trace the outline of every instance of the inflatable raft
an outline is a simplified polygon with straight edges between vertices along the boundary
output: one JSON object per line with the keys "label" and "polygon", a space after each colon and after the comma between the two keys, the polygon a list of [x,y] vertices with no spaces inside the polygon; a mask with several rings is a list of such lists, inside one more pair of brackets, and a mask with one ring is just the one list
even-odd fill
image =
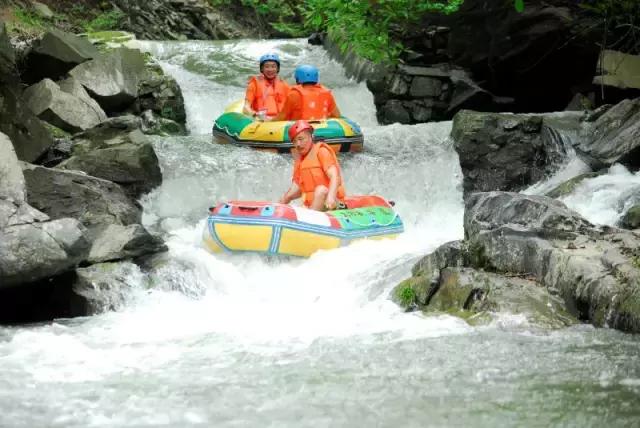
{"label": "inflatable raft", "polygon": [[[214,121],[212,132],[215,141],[221,143],[228,143],[260,149],[281,152],[289,152],[292,146],[288,136],[288,128],[295,122],[287,121],[268,122],[257,120],[242,113],[243,101],[237,101],[229,106],[222,115]],[[344,117],[310,122],[314,128],[314,140],[322,141],[330,146],[337,152],[358,152],[363,150],[363,135],[358,124]]]}
{"label": "inflatable raft", "polygon": [[344,246],[361,239],[370,239],[393,238],[403,232],[403,223],[391,205],[381,197],[373,196],[363,196],[346,198],[347,209],[319,212],[305,208],[268,202],[233,201],[219,204],[211,209],[203,232],[202,243],[210,252],[247,252],[306,257],[319,250],[333,249]]}

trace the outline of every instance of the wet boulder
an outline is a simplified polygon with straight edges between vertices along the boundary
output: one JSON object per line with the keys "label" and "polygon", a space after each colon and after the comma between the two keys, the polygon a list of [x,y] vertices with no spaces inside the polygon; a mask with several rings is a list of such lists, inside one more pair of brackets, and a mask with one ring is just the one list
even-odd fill
{"label": "wet boulder", "polygon": [[532,235],[537,235],[553,239],[564,239],[574,233],[580,233],[591,229],[594,226],[576,212],[568,208],[560,201],[542,196],[529,195],[507,192],[487,192],[485,193],[474,193],[467,198],[464,219],[465,237],[470,238],[484,231],[491,230],[505,226]]}
{"label": "wet boulder", "polygon": [[32,282],[56,275],[71,269],[86,258],[89,246],[84,236],[84,228],[76,219],[66,218],[50,221],[49,217],[28,205],[25,200],[25,182],[12,143],[5,134],[0,134],[0,198],[0,288]]}
{"label": "wet boulder", "polygon": [[27,83],[35,83],[45,78],[49,78],[56,80],[64,75],[70,70],[79,64],[94,58],[101,56],[99,52],[87,39],[55,29],[51,29],[45,33],[41,40],[36,42],[26,57],[24,69],[22,75],[23,81]]}
{"label": "wet boulder", "polygon": [[53,144],[53,139],[43,124],[22,101],[21,89],[17,86],[5,85],[0,85],[0,131],[6,134],[11,140],[14,145],[16,153],[19,159],[29,162],[34,162],[44,154]]}
{"label": "wet boulder", "polygon": [[138,96],[139,83],[143,77],[145,68],[144,57],[139,50],[124,48],[117,48],[92,60],[81,64],[69,71],[70,75],[83,85],[93,98],[97,100],[101,107],[108,112],[115,112],[124,110],[130,106]]}
{"label": "wet boulder", "polygon": [[552,198],[560,198],[568,195],[572,193],[583,181],[587,179],[594,178],[602,174],[605,170],[597,172],[590,172],[578,175],[569,179],[562,183],[558,185],[553,189],[548,192],[544,195]]}
{"label": "wet boulder", "polygon": [[505,113],[483,113],[464,110],[455,114],[451,134],[464,176],[463,183],[464,192],[499,190],[520,190],[542,179],[563,156],[564,148],[553,139],[544,123],[544,119],[539,116],[517,115]]}
{"label": "wet boulder", "polygon": [[167,248],[161,238],[151,235],[141,224],[132,224],[127,226],[112,224],[107,227],[96,239],[93,243],[87,260],[91,263],[99,263],[138,257],[144,255],[157,253],[162,251],[166,251]]}
{"label": "wet boulder", "polygon": [[144,73],[139,83],[138,97],[134,103],[133,110],[137,115],[150,110],[160,123],[168,123],[167,120],[175,123],[179,128],[177,133],[185,133],[186,114],[182,92],[178,84],[174,78],[165,74],[158,63],[148,61],[145,68]]}
{"label": "wet boulder", "polygon": [[91,242],[109,226],[113,224],[125,226],[141,222],[141,207],[128,197],[122,187],[115,183],[78,172],[49,168],[22,163],[23,173],[26,181],[27,197],[27,202],[53,219],[65,218],[69,217],[79,220],[87,230],[86,236]]}
{"label": "wet boulder", "polygon": [[123,307],[127,299],[136,288],[133,284],[137,282],[143,282],[143,276],[138,266],[130,262],[111,262],[95,264],[85,267],[76,269],[76,277],[73,282],[72,291],[78,297],[77,309],[78,315],[92,315],[112,310],[117,310]]}
{"label": "wet boulder", "polygon": [[576,149],[583,159],[594,169],[600,169],[616,163],[621,163],[635,169],[640,168],[640,98],[632,100],[625,100],[606,110],[593,122],[589,124],[584,136],[576,146]]}
{"label": "wet boulder", "polygon": [[70,170],[80,170],[92,176],[102,178],[116,183],[122,186],[130,197],[137,198],[158,186],[162,181],[162,176],[157,156],[148,138],[139,130],[127,131],[133,127],[140,124],[139,118],[131,118],[131,120],[110,120],[75,137],[71,157],[55,167]]}
{"label": "wet boulder", "polygon": [[[546,319],[545,307],[560,316],[559,321],[566,319],[565,313],[555,304],[561,300],[565,309],[580,320],[589,322],[597,326],[608,326],[625,331],[640,332],[640,236],[632,232],[614,228],[597,228],[558,201],[545,197],[503,192],[474,193],[465,200],[465,241],[446,244],[414,265],[413,276],[399,285],[395,292],[399,296],[414,297],[417,306],[425,310],[462,311],[462,315],[476,314],[480,311],[508,311],[526,302]],[[540,294],[540,287],[545,288],[550,295]],[[418,299],[421,288],[415,286],[423,286],[422,300]],[[526,315],[535,319],[537,315]]]}
{"label": "wet boulder", "polygon": [[640,204],[635,204],[626,211],[622,218],[620,222],[622,227],[629,229],[636,229],[640,228]]}
{"label": "wet boulder", "polygon": [[60,86],[48,78],[26,89],[23,94],[24,100],[31,110],[35,114],[41,119],[59,128],[72,133],[92,128],[106,119],[106,115],[97,103],[89,97],[85,90],[73,78],[62,82]]}
{"label": "wet boulder", "polygon": [[84,230],[79,221],[69,218],[56,220],[13,225],[0,230],[0,285],[9,286],[32,282],[59,274],[73,268],[87,257],[88,243],[83,234]]}

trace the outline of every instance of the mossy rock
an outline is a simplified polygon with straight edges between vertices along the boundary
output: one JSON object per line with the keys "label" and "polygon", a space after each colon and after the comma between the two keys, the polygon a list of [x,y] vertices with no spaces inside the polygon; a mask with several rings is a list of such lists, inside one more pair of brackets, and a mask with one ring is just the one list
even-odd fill
{"label": "mossy rock", "polygon": [[392,300],[404,309],[408,309],[415,306],[421,307],[425,305],[430,294],[430,283],[424,276],[421,275],[417,276],[413,276],[403,281],[394,288],[391,294]]}
{"label": "mossy rock", "polygon": [[545,328],[561,328],[578,322],[567,310],[562,300],[550,294],[547,289],[530,280],[466,268],[446,268],[441,271],[440,286],[429,302],[426,310],[431,313],[445,313],[462,318],[471,324],[485,324],[493,319],[499,313],[508,313],[524,315],[531,324]]}
{"label": "mossy rock", "polygon": [[621,221],[621,225],[626,228],[631,229],[635,229],[640,228],[640,203],[631,207],[624,215]]}
{"label": "mossy rock", "polygon": [[592,172],[579,175],[572,178],[560,184],[550,191],[544,195],[552,198],[558,198],[566,196],[572,193],[579,184],[586,179],[594,178],[598,176],[603,174],[604,170],[603,172]]}
{"label": "mossy rock", "polygon": [[68,132],[57,127],[53,125],[43,121],[43,124],[53,138],[70,138],[71,134]]}

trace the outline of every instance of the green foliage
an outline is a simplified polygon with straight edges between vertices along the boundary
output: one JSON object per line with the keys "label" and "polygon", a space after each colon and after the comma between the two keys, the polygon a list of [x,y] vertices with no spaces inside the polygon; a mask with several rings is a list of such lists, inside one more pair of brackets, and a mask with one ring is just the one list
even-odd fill
{"label": "green foliage", "polygon": [[427,14],[436,12],[445,14],[449,14],[458,10],[464,0],[445,0],[441,1],[419,0],[379,0],[346,2],[342,0],[305,0],[303,14],[306,28],[315,31],[327,31],[343,51],[349,48],[353,49],[359,54],[375,62],[395,62],[405,49],[401,41],[403,30],[421,21]]}
{"label": "green foliage", "polygon": [[[330,0],[241,0],[242,5],[252,8],[276,30],[292,36],[301,36],[313,31],[327,31],[343,51],[351,47],[359,54],[375,62],[395,62],[405,49],[401,41],[404,30],[413,24],[418,24],[428,13],[439,13],[448,14],[457,11],[464,0],[380,0],[358,1]],[[233,0],[208,0],[213,7],[221,7],[231,5]]]}
{"label": "green foliage", "polygon": [[416,294],[409,284],[405,284],[396,290],[396,295],[400,304],[404,308],[408,308],[416,302]]}
{"label": "green foliage", "polygon": [[120,10],[113,9],[113,10],[101,13],[85,25],[85,30],[89,32],[93,32],[111,30],[117,30],[124,15]]}
{"label": "green foliage", "polygon": [[44,28],[44,23],[43,18],[33,11],[21,8],[14,8],[13,14],[17,22],[21,25],[26,27],[39,28]]}
{"label": "green foliage", "polygon": [[517,12],[522,12],[524,11],[524,0],[514,0],[514,6]]}

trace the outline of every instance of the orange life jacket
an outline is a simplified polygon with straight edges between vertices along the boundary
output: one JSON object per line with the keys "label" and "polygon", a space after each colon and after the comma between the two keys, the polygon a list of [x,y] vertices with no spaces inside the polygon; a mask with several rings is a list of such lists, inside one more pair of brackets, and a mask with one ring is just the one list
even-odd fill
{"label": "orange life jacket", "polygon": [[263,75],[251,77],[249,84],[255,82],[256,92],[251,107],[255,111],[266,110],[266,114],[269,116],[275,116],[281,111],[286,100],[289,89],[287,84],[277,77],[276,77],[272,86]]}
{"label": "orange life jacket", "polygon": [[332,106],[335,102],[332,94],[330,90],[320,84],[314,84],[312,85],[296,85],[291,88],[291,90],[298,92],[301,100],[301,117],[295,119],[314,120],[322,120],[328,118],[333,108]]}
{"label": "orange life jacket", "polygon": [[329,188],[330,180],[322,168],[321,162],[318,157],[318,152],[322,146],[331,154],[338,173],[338,187],[336,195],[338,200],[342,200],[345,196],[345,192],[340,167],[335,153],[326,143],[315,143],[304,159],[296,161],[296,166],[299,170],[299,185],[305,206],[310,207],[313,200],[316,187],[322,185]]}

